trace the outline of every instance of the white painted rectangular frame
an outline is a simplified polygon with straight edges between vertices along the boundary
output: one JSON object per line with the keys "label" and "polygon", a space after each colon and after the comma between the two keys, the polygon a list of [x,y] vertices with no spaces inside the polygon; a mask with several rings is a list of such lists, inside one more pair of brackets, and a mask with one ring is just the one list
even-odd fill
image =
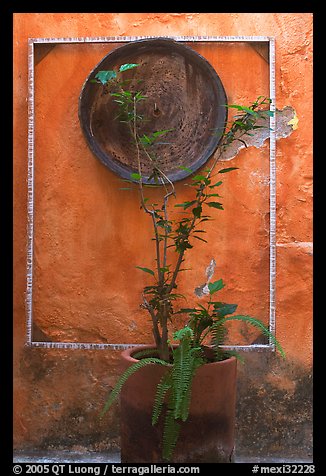
{"label": "white painted rectangular frame", "polygon": [[[26,345],[32,347],[78,349],[105,349],[110,348],[116,350],[131,347],[136,344],[126,344],[63,342],[40,342],[32,340],[33,310],[33,281],[34,215],[34,153],[35,131],[34,109],[35,105],[34,88],[34,44],[112,43],[126,43],[142,39],[158,38],[155,36],[119,36],[117,37],[94,37],[72,38],[29,38],[28,43],[28,184],[27,217],[27,262],[26,285]],[[269,234],[270,238],[269,295],[269,328],[272,334],[275,335],[276,325],[275,303],[276,281],[276,126],[275,113],[270,119],[270,189],[269,193],[270,201],[270,219]],[[269,47],[269,96],[271,100],[270,111],[276,111],[275,96],[275,38],[267,36],[164,36],[167,38],[182,42],[267,42]],[[245,351],[274,351],[275,347],[270,338],[269,344],[256,344],[228,346],[224,348]]]}

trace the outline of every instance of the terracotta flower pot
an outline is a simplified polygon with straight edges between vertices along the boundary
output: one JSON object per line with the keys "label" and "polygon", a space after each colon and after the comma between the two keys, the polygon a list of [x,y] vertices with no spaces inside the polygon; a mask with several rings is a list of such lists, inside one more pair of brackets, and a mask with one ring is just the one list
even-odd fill
{"label": "terracotta flower pot", "polygon": [[[224,361],[208,363],[198,368],[193,380],[190,410],[188,420],[182,425],[172,462],[179,463],[219,463],[232,462],[234,449],[235,408],[236,398],[236,358],[232,357]],[[162,460],[163,417],[159,419],[158,425],[152,426],[151,419],[154,400],[157,386],[163,374],[167,371],[166,367],[155,364],[150,364],[132,375],[125,384],[120,394],[121,412],[121,463],[150,463],[167,462]],[[132,355],[145,347],[133,347],[122,352],[124,368],[138,361]]]}

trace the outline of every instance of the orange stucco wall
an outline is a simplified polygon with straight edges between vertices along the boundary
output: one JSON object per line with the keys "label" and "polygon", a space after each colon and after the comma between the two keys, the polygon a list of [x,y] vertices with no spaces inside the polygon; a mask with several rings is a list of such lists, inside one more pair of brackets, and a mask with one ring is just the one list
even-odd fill
{"label": "orange stucco wall", "polygon": [[[136,36],[141,35],[274,36],[276,40],[276,102],[279,110],[288,105],[294,108],[299,122],[290,136],[277,141],[277,234],[276,317],[277,337],[287,353],[287,364],[260,355],[253,357],[253,375],[282,392],[294,394],[299,382],[311,375],[312,353],[312,14],[137,13],[69,14],[14,14],[14,109],[15,341],[15,440],[18,448],[34,446],[72,446],[78,443],[102,448],[116,443],[117,425],[115,414],[98,427],[95,415],[118,371],[118,353],[114,351],[93,351],[25,348],[25,291],[27,203],[27,38],[32,37]],[[151,267],[154,259],[148,218],[139,209],[136,192],[123,192],[118,178],[95,159],[85,143],[78,121],[78,98],[83,83],[89,72],[114,45],[58,45],[35,66],[35,112],[36,126],[35,157],[34,340],[129,343],[151,342],[148,316],[139,307],[142,286],[151,278],[134,269],[136,265]],[[189,253],[186,266],[192,269],[181,277],[180,288],[190,302],[195,300],[193,289],[203,282],[205,268],[213,256],[217,263],[215,278],[223,277],[227,284],[220,299],[238,303],[240,312],[257,316],[267,322],[269,290],[268,203],[269,149],[266,142],[263,147],[243,150],[227,164],[238,167],[238,171],[225,177],[222,191],[224,208],[207,227],[209,245],[199,242],[195,252]],[[230,103],[248,104],[261,94],[268,94],[268,65],[262,56],[248,45],[190,45],[208,59],[221,77]],[[189,197],[182,182],[176,186],[180,201]],[[234,329],[230,336],[242,342],[243,337]],[[240,378],[250,378],[250,370],[240,370]],[[244,336],[251,341],[256,337],[254,333]]]}

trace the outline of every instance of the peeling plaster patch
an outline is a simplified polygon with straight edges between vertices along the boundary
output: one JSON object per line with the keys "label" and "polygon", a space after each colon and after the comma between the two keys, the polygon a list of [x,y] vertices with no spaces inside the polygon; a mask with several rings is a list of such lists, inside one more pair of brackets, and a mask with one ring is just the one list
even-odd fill
{"label": "peeling plaster patch", "polygon": [[[276,110],[276,139],[286,138],[296,129],[298,128],[298,119],[295,110],[290,106],[286,106],[281,110]],[[270,133],[266,120],[257,121],[257,125],[262,125],[267,127],[260,129],[258,129],[252,132],[253,136],[248,136],[245,140],[247,147],[253,146],[257,148],[262,147],[265,141],[269,139]],[[238,141],[234,141],[221,156],[220,161],[227,161],[235,158],[241,149],[245,148],[244,144]]]}
{"label": "peeling plaster patch", "polygon": [[298,127],[298,123],[299,121],[297,116],[295,113],[295,116],[286,124],[291,125],[292,125],[293,130],[296,130]]}
{"label": "peeling plaster patch", "polygon": [[195,293],[197,297],[202,297],[209,294],[210,290],[209,292],[208,284],[213,276],[214,274],[215,269],[216,265],[216,261],[213,257],[205,271],[206,276],[206,280],[207,279],[205,283],[195,288],[194,293]]}

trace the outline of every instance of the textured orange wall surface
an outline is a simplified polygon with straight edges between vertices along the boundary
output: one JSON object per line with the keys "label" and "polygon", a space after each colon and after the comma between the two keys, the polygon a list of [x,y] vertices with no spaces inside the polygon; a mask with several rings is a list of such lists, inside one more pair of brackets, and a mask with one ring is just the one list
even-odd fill
{"label": "textured orange wall surface", "polygon": [[[118,374],[119,353],[113,350],[97,351],[26,348],[25,343],[26,322],[25,315],[27,193],[27,38],[32,37],[80,37],[148,35],[273,36],[276,40],[276,102],[278,110],[288,105],[294,108],[299,122],[290,136],[277,141],[277,235],[276,316],[277,336],[288,355],[285,363],[273,355],[254,354],[246,357],[247,365],[239,370],[239,406],[238,450],[247,453],[295,454],[299,450],[297,438],[284,426],[293,424],[300,407],[301,452],[309,455],[311,440],[309,394],[312,359],[312,14],[125,13],[121,14],[33,14],[14,14],[14,112],[15,340],[15,442],[16,448],[45,447],[104,449],[118,444],[118,415],[112,412],[104,423],[95,419],[108,390]],[[136,192],[120,191],[121,181],[92,155],[85,142],[78,120],[78,99],[82,85],[91,70],[114,45],[58,45],[35,66],[35,118],[36,122],[35,163],[34,323],[33,336],[35,340],[88,342],[131,343],[152,341],[147,314],[139,308],[142,288],[151,278],[135,269],[136,265],[151,267],[154,259],[148,218],[139,209]],[[239,312],[254,315],[267,322],[269,290],[269,146],[265,142],[262,147],[243,150],[224,166],[237,166],[239,170],[225,176],[222,194],[225,211],[215,213],[216,220],[207,226],[209,245],[200,242],[187,259],[187,266],[192,270],[182,276],[180,288],[190,302],[196,302],[193,289],[204,282],[204,270],[213,256],[217,263],[215,278],[223,278],[227,284],[220,299],[239,303]],[[254,49],[247,45],[191,45],[215,67],[225,87],[229,103],[248,104],[261,94],[268,94],[268,64]],[[250,399],[261,402],[266,413],[264,426],[249,404]],[[178,201],[189,198],[182,181],[177,184]],[[249,448],[244,434],[249,431],[254,435]],[[244,337],[251,342],[257,334],[250,333]],[[276,421],[274,412],[265,410],[272,407],[279,413]],[[234,331],[234,339],[244,339]]]}

